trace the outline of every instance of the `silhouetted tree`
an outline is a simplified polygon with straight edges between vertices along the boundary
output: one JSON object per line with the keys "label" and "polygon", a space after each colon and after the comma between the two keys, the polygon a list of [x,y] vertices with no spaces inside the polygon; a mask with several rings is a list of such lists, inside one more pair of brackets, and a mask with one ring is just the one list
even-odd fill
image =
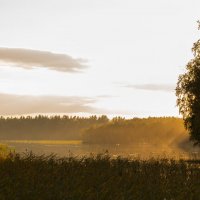
{"label": "silhouetted tree", "polygon": [[[200,40],[199,40],[193,44],[192,53],[193,51],[194,57],[186,66],[186,73],[179,76],[176,89],[177,102],[178,108],[179,106],[179,111],[182,115],[183,116],[184,124],[190,135],[190,139],[194,141],[195,144],[199,144],[200,146]],[[200,22],[198,21],[199,26],[198,29],[200,29]]]}

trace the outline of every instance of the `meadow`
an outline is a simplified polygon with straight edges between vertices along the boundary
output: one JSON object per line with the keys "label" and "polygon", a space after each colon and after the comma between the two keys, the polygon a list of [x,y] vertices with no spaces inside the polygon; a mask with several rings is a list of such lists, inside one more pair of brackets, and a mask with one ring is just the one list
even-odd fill
{"label": "meadow", "polygon": [[[114,118],[110,121],[105,117],[76,118],[58,117],[51,118],[39,116],[34,118],[0,118],[0,143],[4,143],[0,146],[0,200],[110,200],[150,200],[200,200],[200,164],[199,147],[193,147],[183,126],[181,119],[175,118],[154,118],[140,119],[136,118],[128,120],[121,118]],[[191,158],[189,154],[195,152]],[[44,122],[43,128],[39,125]]]}
{"label": "meadow", "polygon": [[21,154],[10,153],[5,157],[0,159],[0,199],[3,200],[53,200],[107,200],[111,199],[120,200],[150,199],[157,200],[185,199],[190,200],[200,200],[200,160],[195,159],[185,160],[176,160],[164,158],[160,159],[149,158],[145,159],[134,158],[134,159],[119,157],[115,158],[111,158],[108,153],[79,157],[70,156],[64,157],[58,157],[52,154],[48,156],[42,155],[35,155],[29,151],[29,153]]}

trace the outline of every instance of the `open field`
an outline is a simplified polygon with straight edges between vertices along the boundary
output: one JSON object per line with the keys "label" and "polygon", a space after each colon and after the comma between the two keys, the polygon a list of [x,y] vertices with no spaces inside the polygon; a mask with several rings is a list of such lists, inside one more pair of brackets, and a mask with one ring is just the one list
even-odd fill
{"label": "open field", "polygon": [[176,159],[183,158],[181,159],[186,159],[192,156],[199,155],[199,148],[197,147],[188,146],[188,148],[185,148],[186,146],[184,143],[184,148],[177,146],[176,144],[170,145],[168,144],[164,145],[164,144],[160,145],[148,143],[122,144],[90,144],[84,143],[80,140],[0,140],[0,142],[11,149],[16,151],[18,153],[28,152],[31,151],[38,155],[43,154],[48,155],[52,153],[56,154],[59,156],[65,156],[71,154],[75,156],[79,156],[90,155],[90,153],[96,154],[108,151],[110,155],[114,157],[118,156],[129,157],[138,157],[142,158],[157,157],[166,157]]}
{"label": "open field", "polygon": [[140,199],[157,200],[174,200],[178,199],[183,200],[200,200],[200,152],[199,147],[194,147],[183,127],[180,119],[168,118],[155,119],[157,118],[125,120],[119,118],[103,125],[94,126],[82,132],[84,134],[72,140],[64,139],[51,139],[60,134],[53,133],[49,141],[46,134],[46,139],[27,138],[9,139],[9,133],[5,132],[6,140],[1,138],[0,155],[0,200],[21,200],[25,199],[32,200],[53,200],[110,200],[135,200]]}
{"label": "open field", "polygon": [[33,200],[37,199],[46,200],[50,200],[54,199],[59,200],[106,200],[113,199],[117,200],[148,199],[156,200],[167,199],[165,200],[176,199],[199,200],[200,196],[200,160],[150,159],[146,160],[122,158],[111,159],[107,153],[99,155],[79,158],[71,156],[58,158],[53,155],[49,156],[37,156],[31,153],[24,154],[11,154],[6,158],[0,160],[0,199],[5,200],[20,200],[24,199]]}

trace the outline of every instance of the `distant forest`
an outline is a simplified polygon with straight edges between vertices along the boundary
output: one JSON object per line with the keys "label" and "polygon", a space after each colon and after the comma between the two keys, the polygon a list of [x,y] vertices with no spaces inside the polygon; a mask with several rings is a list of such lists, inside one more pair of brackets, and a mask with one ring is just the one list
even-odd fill
{"label": "distant forest", "polygon": [[122,143],[126,144],[138,142],[148,142],[157,144],[161,142],[171,144],[181,137],[187,137],[186,131],[185,131],[182,119],[173,117],[159,117],[124,119],[126,118],[116,117],[110,120],[104,115],[99,117],[95,116],[85,117],[80,117],[76,116],[72,117],[66,116],[55,116],[51,117],[39,115],[35,117],[24,117],[16,118],[10,117],[6,118],[2,117],[0,119],[0,140],[10,140],[8,139],[16,140],[49,140],[81,140],[85,143],[100,144],[115,144]]}
{"label": "distant forest", "polygon": [[9,118],[0,117],[0,139],[7,139],[18,140],[22,139],[43,140],[41,139],[48,140],[64,139],[69,140],[76,140],[74,139],[80,140],[82,132],[86,129],[92,126],[96,125],[100,125],[108,123],[109,119],[104,115],[100,117],[95,116],[87,117],[89,118],[84,117],[74,116],[73,117],[67,116],[55,116],[51,117],[39,115],[40,116],[32,117],[31,116],[18,118],[16,117],[7,117]]}
{"label": "distant forest", "polygon": [[84,131],[84,133],[82,136],[83,141],[87,143],[106,144],[115,144],[119,143],[120,144],[143,143],[149,143],[157,145],[163,144],[172,145],[178,141],[176,140],[183,140],[187,138],[187,134],[183,124],[183,120],[179,118],[169,117],[151,118],[146,118],[140,119],[142,118],[125,119],[118,117],[111,119],[108,123],[98,126],[94,126]]}

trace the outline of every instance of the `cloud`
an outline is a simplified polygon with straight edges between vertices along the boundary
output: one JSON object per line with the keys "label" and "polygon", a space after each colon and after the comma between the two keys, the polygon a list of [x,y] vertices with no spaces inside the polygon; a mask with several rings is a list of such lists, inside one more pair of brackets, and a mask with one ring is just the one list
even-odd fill
{"label": "cloud", "polygon": [[47,69],[59,71],[64,72],[79,72],[86,68],[86,64],[85,66],[86,60],[80,59],[75,59],[68,55],[64,54],[59,54],[46,51],[33,50],[29,49],[11,48],[0,48],[0,61],[4,64],[13,65],[21,68],[28,69],[39,68],[37,67],[43,68],[47,68]]}
{"label": "cloud", "polygon": [[63,96],[38,96],[24,95],[20,95],[8,94],[0,93],[0,115],[21,115],[25,114],[44,113],[78,113],[80,112],[91,113],[95,112],[95,108],[94,108],[90,105],[96,102],[96,100],[95,99],[84,97],[75,97],[71,96],[67,97]]}
{"label": "cloud", "polygon": [[171,84],[129,84],[124,86],[125,87],[135,89],[142,90],[155,91],[170,92],[174,92],[175,90],[175,85]]}

